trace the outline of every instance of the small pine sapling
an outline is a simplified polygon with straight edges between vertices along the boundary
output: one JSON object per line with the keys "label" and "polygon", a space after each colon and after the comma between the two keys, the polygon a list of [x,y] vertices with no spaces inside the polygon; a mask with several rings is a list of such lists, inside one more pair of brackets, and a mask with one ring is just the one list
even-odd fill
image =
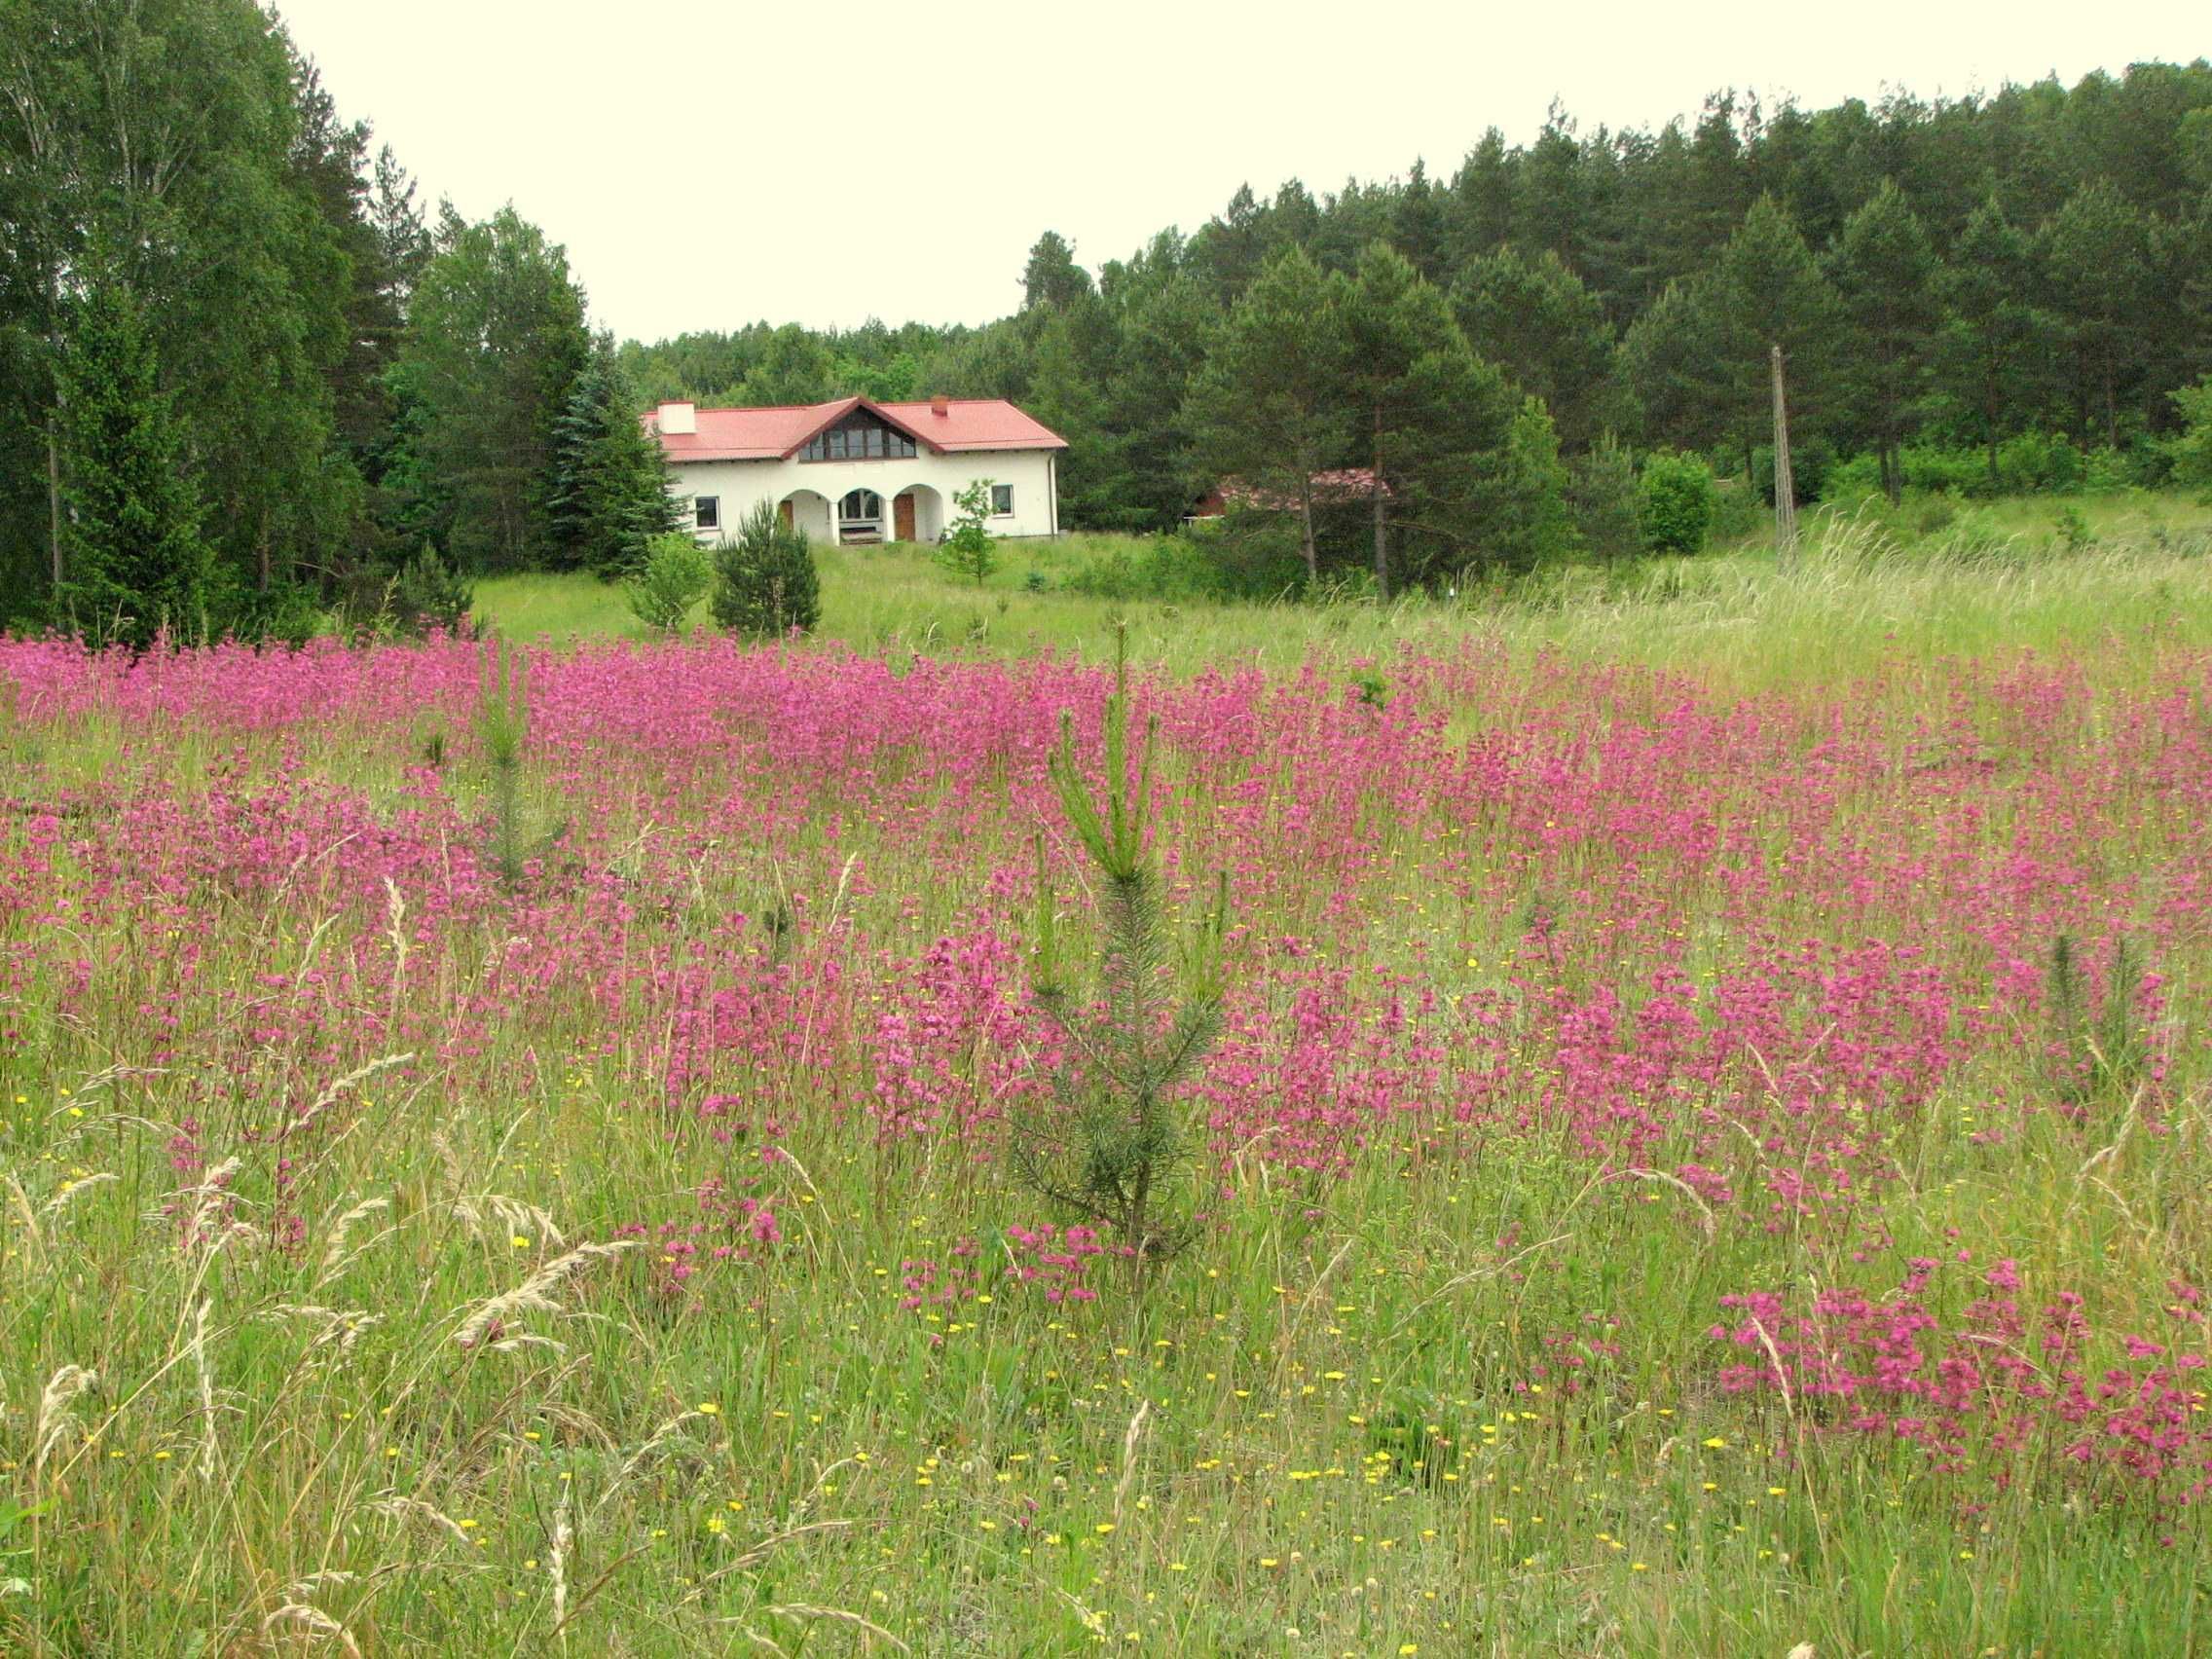
{"label": "small pine sapling", "polygon": [[1063,973],[1042,832],[1038,838],[1038,910],[1031,961],[1035,1003],[1064,1039],[1068,1060],[1050,1075],[1050,1096],[1015,1117],[1011,1143],[1016,1173],[1043,1197],[1112,1230],[1129,1262],[1132,1284],[1141,1287],[1149,1269],[1187,1243],[1192,1224],[1179,1203],[1174,1179],[1196,1147],[1178,1096],[1218,1038],[1225,985],[1222,958],[1227,917],[1227,877],[1219,877],[1215,899],[1180,950],[1180,996],[1171,999],[1168,981],[1178,953],[1146,841],[1154,731],[1149,725],[1130,781],[1125,644],[1118,643],[1116,683],[1105,709],[1103,800],[1095,798],[1077,759],[1072,719],[1064,714],[1059,745],[1049,770],[1069,829],[1101,881],[1102,968],[1094,995],[1083,999]]}
{"label": "small pine sapling", "polygon": [[2091,995],[2072,936],[2062,932],[2054,939],[2046,975],[2046,1016],[2049,1025],[2048,1067],[2054,1090],[2062,1104],[2077,1108],[2133,1093],[2151,1073],[2151,1049],[2136,1007],[2146,969],[2141,947],[2127,935],[2118,939],[2101,1002]]}
{"label": "small pine sapling", "polygon": [[533,859],[540,858],[567,833],[565,822],[537,838],[526,832],[523,775],[530,724],[527,663],[494,641],[481,681],[475,727],[490,772],[490,793],[493,811],[491,855],[502,884],[510,890],[520,885]]}

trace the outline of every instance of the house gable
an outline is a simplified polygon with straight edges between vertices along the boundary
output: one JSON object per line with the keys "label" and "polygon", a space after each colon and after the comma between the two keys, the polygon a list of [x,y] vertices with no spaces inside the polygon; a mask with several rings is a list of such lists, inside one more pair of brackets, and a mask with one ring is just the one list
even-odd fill
{"label": "house gable", "polygon": [[920,450],[932,454],[943,454],[942,447],[868,399],[854,397],[827,407],[828,413],[817,426],[784,453],[783,459],[810,461],[912,458]]}

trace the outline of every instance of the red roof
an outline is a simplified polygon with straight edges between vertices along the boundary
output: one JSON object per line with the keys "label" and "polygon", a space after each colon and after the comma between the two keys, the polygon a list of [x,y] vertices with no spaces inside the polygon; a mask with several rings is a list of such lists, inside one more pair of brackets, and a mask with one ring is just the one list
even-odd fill
{"label": "red roof", "polygon": [[660,433],[656,410],[644,416],[648,430],[656,434],[670,462],[791,459],[812,438],[857,409],[871,412],[932,453],[1065,449],[1066,441],[1004,399],[948,399],[940,415],[930,401],[888,403],[850,397],[817,405],[696,410],[696,433]]}

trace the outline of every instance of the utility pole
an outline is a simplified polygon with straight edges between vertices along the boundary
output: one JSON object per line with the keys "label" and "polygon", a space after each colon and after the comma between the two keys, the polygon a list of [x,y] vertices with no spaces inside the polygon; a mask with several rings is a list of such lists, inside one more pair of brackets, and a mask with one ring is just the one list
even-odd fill
{"label": "utility pole", "polygon": [[1783,350],[1778,343],[1771,347],[1774,433],[1774,491],[1778,562],[1786,566],[1793,562],[1796,540],[1796,520],[1788,425]]}

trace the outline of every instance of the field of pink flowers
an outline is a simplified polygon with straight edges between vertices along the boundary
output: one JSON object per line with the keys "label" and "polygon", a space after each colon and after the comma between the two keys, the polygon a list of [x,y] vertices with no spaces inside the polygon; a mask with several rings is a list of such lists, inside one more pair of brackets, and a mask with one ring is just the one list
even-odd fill
{"label": "field of pink flowers", "polygon": [[1072,659],[909,661],[714,642],[530,652],[517,880],[499,870],[477,709],[489,652],[473,645],[94,657],[63,644],[0,645],[0,1646],[80,1651],[444,1648],[1051,1653],[1100,1645],[1190,1653],[2190,1651],[2203,1644],[2212,1483],[2212,1205],[2203,984],[2212,963],[2212,657],[2169,645],[1980,662],[1874,661],[1857,682],[1738,697],[1670,674],[1474,645],[1380,661],[1136,679],[1138,710],[1159,722],[1152,843],[1178,896],[1231,881],[1224,1037],[1191,1090],[1193,1242],[1139,1289],[1111,1237],[1024,1192],[1003,1156],[1009,1119],[1039,1104],[1046,1032],[1026,994],[1038,830],[1078,939],[1091,903],[1044,771],[1064,710],[1089,753],[1111,677]]}

